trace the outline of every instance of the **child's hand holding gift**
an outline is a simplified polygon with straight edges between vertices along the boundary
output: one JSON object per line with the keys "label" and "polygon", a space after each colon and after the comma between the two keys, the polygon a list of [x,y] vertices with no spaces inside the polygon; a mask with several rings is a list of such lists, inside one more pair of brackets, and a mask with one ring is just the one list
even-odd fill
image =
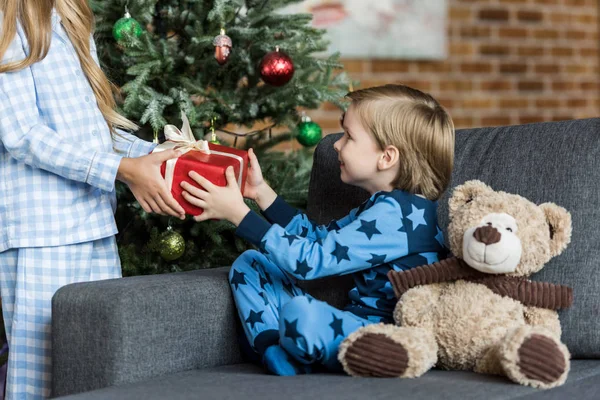
{"label": "child's hand holding gift", "polygon": [[256,202],[262,210],[264,210],[273,203],[277,195],[264,179],[262,173],[258,160],[252,148],[248,150],[249,168],[243,196]]}
{"label": "child's hand holding gift", "polygon": [[203,214],[193,217],[198,222],[204,221],[210,219],[225,219],[238,226],[249,211],[251,210],[244,202],[242,194],[235,177],[233,167],[228,167],[225,173],[227,182],[227,186],[219,186],[214,184],[199,174],[193,171],[189,172],[190,177],[204,189],[198,188],[185,181],[181,182],[181,186],[184,190],[182,193],[186,201],[204,210]]}
{"label": "child's hand holding gift", "polygon": [[210,219],[226,219],[238,226],[250,210],[243,200],[243,196],[256,202],[262,210],[267,208],[276,200],[277,195],[264,179],[258,160],[252,148],[248,151],[249,167],[242,198],[240,189],[236,181],[232,166],[226,169],[227,186],[217,186],[195,172],[190,172],[189,176],[205,190],[200,189],[186,182],[182,182],[181,187],[185,190],[182,194],[186,201],[205,210],[202,214],[193,218],[198,222]]}

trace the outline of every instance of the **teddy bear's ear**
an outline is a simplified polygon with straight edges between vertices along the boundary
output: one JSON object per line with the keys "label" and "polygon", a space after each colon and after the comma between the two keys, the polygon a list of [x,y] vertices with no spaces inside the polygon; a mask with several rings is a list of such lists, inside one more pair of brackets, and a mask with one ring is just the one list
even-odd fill
{"label": "teddy bear's ear", "polygon": [[476,197],[484,193],[494,191],[489,186],[478,180],[470,180],[461,185],[457,186],[454,190],[450,199],[449,200],[449,212],[450,218],[456,210],[466,204],[472,201]]}
{"label": "teddy bear's ear", "polygon": [[544,203],[539,206],[541,208],[545,215],[548,225],[550,241],[550,252],[552,257],[559,255],[567,246],[570,243],[572,230],[572,222],[570,213],[565,209],[553,203]]}

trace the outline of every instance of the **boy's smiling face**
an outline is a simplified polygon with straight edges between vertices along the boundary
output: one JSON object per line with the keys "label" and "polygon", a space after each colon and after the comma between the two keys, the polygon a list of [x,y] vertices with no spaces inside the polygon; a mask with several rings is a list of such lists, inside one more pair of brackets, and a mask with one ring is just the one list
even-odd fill
{"label": "boy's smiling face", "polygon": [[372,193],[382,189],[377,181],[378,175],[378,161],[383,153],[372,135],[364,128],[353,109],[351,104],[341,121],[344,131],[344,135],[334,144],[334,148],[338,154],[338,159],[340,163],[341,173],[341,180],[345,183],[360,187]]}

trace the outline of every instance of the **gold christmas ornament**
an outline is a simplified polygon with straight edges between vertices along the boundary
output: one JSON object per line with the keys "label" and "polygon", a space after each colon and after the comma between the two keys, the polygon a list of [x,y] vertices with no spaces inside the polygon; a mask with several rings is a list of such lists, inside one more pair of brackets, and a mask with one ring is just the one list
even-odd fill
{"label": "gold christmas ornament", "polygon": [[173,261],[179,258],[184,254],[185,250],[185,240],[182,235],[177,232],[173,231],[170,226],[161,236],[159,240],[159,252],[162,258],[167,261]]}

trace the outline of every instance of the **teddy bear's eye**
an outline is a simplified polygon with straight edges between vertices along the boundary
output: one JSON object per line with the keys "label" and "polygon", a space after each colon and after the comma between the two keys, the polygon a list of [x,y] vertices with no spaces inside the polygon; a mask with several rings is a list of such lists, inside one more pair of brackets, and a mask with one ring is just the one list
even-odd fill
{"label": "teddy bear's eye", "polygon": [[474,198],[470,197],[465,201],[465,204],[467,204],[473,201],[473,199]]}
{"label": "teddy bear's eye", "polygon": [[513,231],[512,228],[506,228],[507,231],[512,232]]}

